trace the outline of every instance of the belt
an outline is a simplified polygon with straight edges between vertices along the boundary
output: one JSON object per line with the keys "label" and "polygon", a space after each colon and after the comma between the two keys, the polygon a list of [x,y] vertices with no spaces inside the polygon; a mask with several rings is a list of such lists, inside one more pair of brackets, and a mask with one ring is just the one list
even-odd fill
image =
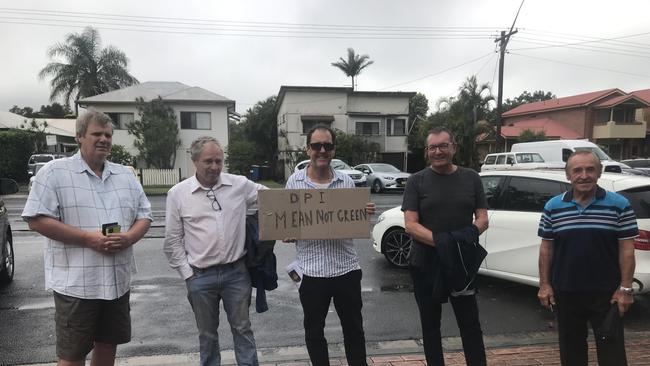
{"label": "belt", "polygon": [[200,268],[192,265],[189,266],[196,272],[194,273],[203,273],[212,270],[217,270],[230,268],[234,267],[240,263],[245,257],[245,255],[240,258],[232,262],[228,263],[218,264],[210,266],[204,268]]}

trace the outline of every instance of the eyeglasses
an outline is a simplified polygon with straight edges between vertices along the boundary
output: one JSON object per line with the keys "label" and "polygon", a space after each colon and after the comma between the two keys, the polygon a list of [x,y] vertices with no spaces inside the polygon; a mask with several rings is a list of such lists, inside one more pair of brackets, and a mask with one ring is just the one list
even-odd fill
{"label": "eyeglasses", "polygon": [[[223,209],[222,208],[216,197],[215,191],[211,189],[207,191],[206,196],[208,198],[212,200],[212,206],[213,210],[217,211],[221,211]],[[216,208],[215,206],[215,202],[217,206]]]}
{"label": "eyeglasses", "polygon": [[429,145],[425,148],[430,151],[434,151],[438,148],[441,152],[445,152],[449,151],[449,150],[452,145],[453,144],[445,143],[441,143],[443,144],[433,145]]}
{"label": "eyeglasses", "polygon": [[321,151],[321,148],[324,148],[326,152],[327,151],[331,151],[335,149],[335,145],[332,143],[310,143],[309,146],[311,150],[317,151]]}

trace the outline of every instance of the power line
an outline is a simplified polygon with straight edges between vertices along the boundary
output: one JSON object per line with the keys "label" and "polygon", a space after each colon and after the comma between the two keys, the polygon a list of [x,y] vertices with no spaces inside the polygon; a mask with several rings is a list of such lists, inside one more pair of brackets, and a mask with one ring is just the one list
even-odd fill
{"label": "power line", "polygon": [[[618,49],[603,47],[591,46],[581,47],[562,45],[557,48],[573,49],[577,50],[595,52],[607,54],[613,54],[625,56],[643,58],[650,59],[650,52],[642,53],[638,53],[628,52],[624,50],[619,51]],[[518,42],[534,44],[547,44],[542,41],[528,40],[528,38],[522,37],[517,39]],[[527,50],[527,51],[539,49],[547,47],[531,47],[527,48],[510,49],[513,51],[520,51]]]}
{"label": "power line", "polygon": [[646,78],[650,78],[650,75],[639,74],[627,72],[623,71],[597,67],[573,63],[545,58],[526,55],[515,53],[509,53],[512,55],[529,58],[536,59],[556,63],[574,66],[584,68],[610,72],[622,74],[639,77]]}
{"label": "power line", "polygon": [[636,37],[650,34],[650,32],[640,33],[636,34],[620,36],[618,37],[604,38],[574,42],[566,43],[537,47],[523,48],[517,49],[514,51],[520,51],[534,49],[551,48],[556,47],[581,45],[593,43],[603,42],[628,38]]}

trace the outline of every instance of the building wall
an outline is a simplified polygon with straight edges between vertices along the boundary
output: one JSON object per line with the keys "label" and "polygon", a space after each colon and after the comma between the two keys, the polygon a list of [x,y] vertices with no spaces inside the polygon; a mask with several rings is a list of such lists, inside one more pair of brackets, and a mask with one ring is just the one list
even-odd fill
{"label": "building wall", "polygon": [[[226,105],[209,105],[191,104],[173,104],[172,107],[176,116],[177,123],[179,127],[179,136],[181,140],[181,146],[177,149],[174,167],[176,169],[180,168],[182,177],[187,177],[193,175],[195,171],[194,166],[190,159],[189,149],[191,142],[198,137],[203,136],[207,136],[216,137],[226,152],[228,145],[228,114]],[[211,129],[200,130],[180,129],[180,112],[209,112],[211,116]],[[137,156],[140,152],[133,146],[134,136],[128,134],[128,130],[114,129],[113,143],[123,145],[132,155]],[[106,105],[105,104],[92,106],[98,110],[107,113],[134,113],[135,120],[139,119],[137,108],[133,105],[129,104],[119,105]]]}

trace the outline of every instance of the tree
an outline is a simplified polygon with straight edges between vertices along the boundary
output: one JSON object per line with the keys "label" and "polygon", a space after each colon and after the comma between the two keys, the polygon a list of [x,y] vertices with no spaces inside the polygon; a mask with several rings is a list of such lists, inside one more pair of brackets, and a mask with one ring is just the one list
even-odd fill
{"label": "tree", "polygon": [[530,129],[525,129],[519,134],[518,138],[518,142],[526,142],[545,141],[549,139],[546,135],[545,131],[541,130],[543,131],[536,132]]}
{"label": "tree", "polygon": [[538,90],[531,93],[527,91],[523,91],[519,96],[512,99],[506,99],[503,105],[503,112],[507,111],[523,104],[524,104],[554,99],[557,97],[552,93],[550,92],[545,92],[541,90]]}
{"label": "tree", "polygon": [[424,94],[417,92],[409,101],[409,118],[410,124],[414,123],[418,120],[423,120],[426,118],[429,107],[428,104],[428,100]]}
{"label": "tree", "polygon": [[48,126],[47,121],[38,122],[33,118],[29,123],[26,119],[20,126],[20,128],[32,134],[33,136],[33,148],[35,152],[39,153],[47,151],[46,130]]}
{"label": "tree", "polygon": [[380,145],[375,142],[370,142],[366,140],[361,136],[353,134],[347,134],[340,130],[336,129],[336,144],[335,157],[344,161],[353,166],[363,163],[375,162],[377,159],[377,155],[380,151]]}
{"label": "tree", "polygon": [[171,169],[174,165],[177,149],[181,146],[181,141],[179,137],[179,127],[173,109],[169,106],[164,104],[161,97],[147,102],[141,97],[136,99],[137,107],[140,119],[126,125],[129,133],[135,136],[134,145],[140,153],[139,157],[145,161],[147,166],[151,166],[161,169]]}
{"label": "tree", "polygon": [[[38,74],[41,79],[52,76],[50,100],[54,101],[57,97],[62,96],[66,106],[70,106],[70,99],[73,98],[75,102],[80,99],[139,83],[137,79],[128,73],[128,60],[124,52],[112,46],[101,49],[101,41],[98,31],[91,27],[86,27],[81,34],[75,33],[68,34],[64,43],[57,43],[48,50],[48,56],[52,59],[63,58],[64,62],[55,61],[47,64]],[[75,103],[75,114],[78,114],[78,107]]]}
{"label": "tree", "polygon": [[134,165],[135,161],[134,157],[128,152],[124,146],[117,144],[113,144],[112,147],[110,157],[109,155],[108,160],[114,163],[130,166]]}
{"label": "tree", "polygon": [[64,106],[55,102],[50,105],[41,105],[40,110],[37,114],[38,118],[63,118],[67,115],[71,114],[72,112],[68,106]]}
{"label": "tree", "polygon": [[32,118],[33,116],[33,108],[25,106],[26,107],[20,108],[16,105],[15,105],[8,111],[15,114],[21,115],[25,117]]}
{"label": "tree", "polygon": [[331,63],[331,65],[339,69],[352,79],[352,87],[354,91],[356,88],[355,77],[360,74],[363,69],[364,69],[375,62],[370,60],[368,55],[357,55],[353,48],[347,48],[348,56],[347,60],[341,57],[340,56],[339,61]]}
{"label": "tree", "polygon": [[234,141],[230,140],[227,150],[228,154],[226,161],[230,173],[238,174],[248,176],[250,171],[250,169],[253,164],[256,147],[253,142],[245,140],[238,140]]}

